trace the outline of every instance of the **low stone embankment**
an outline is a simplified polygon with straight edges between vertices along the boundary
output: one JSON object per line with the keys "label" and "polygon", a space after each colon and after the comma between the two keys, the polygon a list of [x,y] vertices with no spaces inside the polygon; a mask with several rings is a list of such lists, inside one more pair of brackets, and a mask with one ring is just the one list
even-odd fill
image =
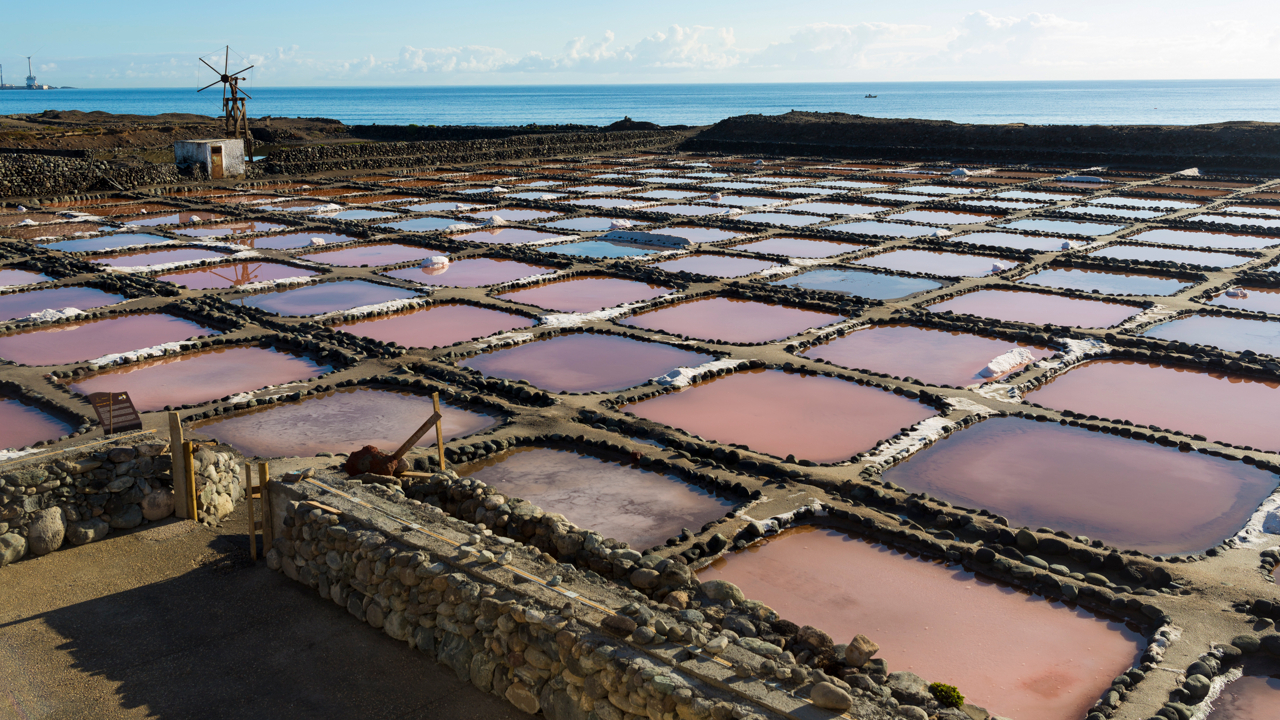
{"label": "low stone embankment", "polygon": [[[113,530],[129,530],[148,522],[164,519],[174,513],[172,462],[168,443],[143,443],[76,450],[0,466],[0,567],[29,555],[42,556],[65,546],[81,545],[106,538]],[[228,517],[243,494],[238,454],[228,448],[202,448],[194,454],[198,512],[202,521],[211,522]]]}

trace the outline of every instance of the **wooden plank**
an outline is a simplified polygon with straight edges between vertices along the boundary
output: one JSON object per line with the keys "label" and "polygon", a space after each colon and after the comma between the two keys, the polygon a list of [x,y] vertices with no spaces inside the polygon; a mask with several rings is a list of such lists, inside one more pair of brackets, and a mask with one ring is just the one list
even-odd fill
{"label": "wooden plank", "polygon": [[341,514],[341,511],[336,508],[331,507],[318,502],[309,500],[301,504],[303,504],[333,514]]}
{"label": "wooden plank", "polygon": [[438,427],[441,416],[437,409],[408,439],[391,457],[395,460],[402,458],[428,431],[434,425]]}
{"label": "wooden plank", "polygon": [[183,482],[185,488],[188,517],[194,520],[198,520],[197,500],[195,486],[195,478],[193,456],[193,443],[185,440],[182,444],[184,461],[183,466],[184,473]]}
{"label": "wooden plank", "polygon": [[185,458],[183,450],[183,431],[180,417],[177,412],[169,412],[169,439],[171,460],[172,464],[171,473],[173,480],[173,486],[176,516],[185,519],[193,519],[189,513],[189,506],[185,481]]}
{"label": "wooden plank", "polygon": [[257,544],[256,521],[254,509],[253,490],[253,470],[250,462],[245,462],[244,467],[245,505],[248,519],[248,535],[251,560],[257,560]]}
{"label": "wooden plank", "polygon": [[[444,452],[444,441],[441,423],[438,419],[436,424],[437,448],[439,468],[442,473],[446,470],[446,464]],[[432,394],[434,413],[439,419],[441,412],[439,400],[439,393],[436,392]]]}
{"label": "wooden plank", "polygon": [[259,466],[259,490],[262,508],[262,524],[264,553],[272,547],[274,538],[273,529],[273,520],[269,492],[267,487],[269,479],[269,464],[263,461]]}

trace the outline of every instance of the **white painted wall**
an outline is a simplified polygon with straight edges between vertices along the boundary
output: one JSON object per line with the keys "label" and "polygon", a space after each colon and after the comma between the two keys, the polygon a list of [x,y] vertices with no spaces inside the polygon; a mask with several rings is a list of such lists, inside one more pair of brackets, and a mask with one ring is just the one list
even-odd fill
{"label": "white painted wall", "polygon": [[176,142],[174,146],[175,162],[179,165],[197,165],[203,168],[206,173],[210,172],[212,161],[212,146],[222,146],[224,176],[229,178],[243,175],[245,171],[245,158],[243,141],[239,139],[208,139]]}

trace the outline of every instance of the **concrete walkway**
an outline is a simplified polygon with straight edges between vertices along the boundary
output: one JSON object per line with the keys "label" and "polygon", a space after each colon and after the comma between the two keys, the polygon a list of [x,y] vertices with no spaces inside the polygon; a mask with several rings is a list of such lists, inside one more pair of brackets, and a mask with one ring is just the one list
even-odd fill
{"label": "concrete walkway", "polygon": [[504,701],[458,680],[454,672],[362,624],[308,589],[249,561],[241,507],[228,528],[214,530],[193,523],[169,521],[86,546],[62,550],[0,570],[0,719],[107,718],[433,718],[499,720],[529,718]]}

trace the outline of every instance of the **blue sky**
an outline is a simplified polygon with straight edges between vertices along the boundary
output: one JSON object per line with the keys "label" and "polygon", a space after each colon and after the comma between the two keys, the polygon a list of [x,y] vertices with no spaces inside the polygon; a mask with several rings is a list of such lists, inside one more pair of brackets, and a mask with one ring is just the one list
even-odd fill
{"label": "blue sky", "polygon": [[488,0],[482,3],[386,0],[379,2],[317,0],[305,3],[228,0],[200,3],[147,0],[15,3],[6,7],[0,30],[0,57],[7,82],[23,82],[27,53],[35,53],[36,74],[44,83],[82,87],[194,87],[202,77],[196,58],[228,44],[256,67],[252,83],[263,86],[387,85],[487,85],[617,83],[1246,78],[1275,78],[1280,72],[1280,3],[1228,0],[1209,3],[1174,0],[1158,3],[1083,0],[1073,3],[987,2],[976,4],[922,0],[874,3],[824,0],[705,2],[654,0],[639,3]]}

